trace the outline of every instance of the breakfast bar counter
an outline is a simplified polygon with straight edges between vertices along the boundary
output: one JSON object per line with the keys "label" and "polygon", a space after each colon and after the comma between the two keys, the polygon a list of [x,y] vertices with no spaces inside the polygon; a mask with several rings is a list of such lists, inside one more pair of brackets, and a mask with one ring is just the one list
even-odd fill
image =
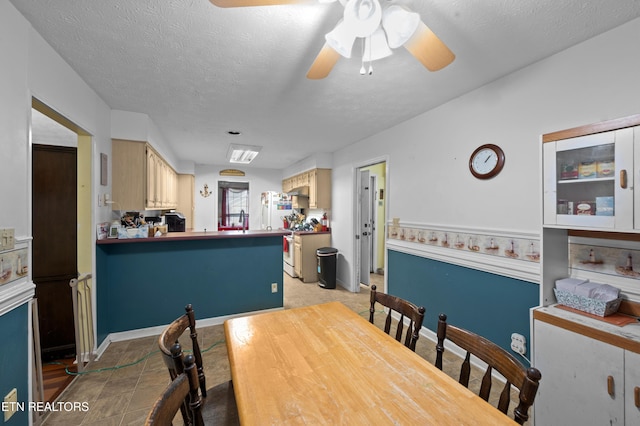
{"label": "breakfast bar counter", "polygon": [[238,230],[230,231],[198,231],[172,232],[166,233],[156,237],[117,239],[118,238],[97,240],[96,244],[100,245],[107,244],[138,243],[158,242],[169,241],[203,240],[208,239],[223,239],[250,238],[269,237],[287,235],[291,234],[291,230],[248,230],[244,231]]}
{"label": "breakfast bar counter", "polygon": [[113,239],[98,240],[96,244],[96,278],[95,285],[97,312],[97,342],[99,346],[111,333],[120,333],[166,325],[182,314],[186,304],[192,304],[198,320],[216,318],[223,319],[236,314],[283,308],[282,236],[291,231],[273,230],[266,231],[177,232],[150,238]]}

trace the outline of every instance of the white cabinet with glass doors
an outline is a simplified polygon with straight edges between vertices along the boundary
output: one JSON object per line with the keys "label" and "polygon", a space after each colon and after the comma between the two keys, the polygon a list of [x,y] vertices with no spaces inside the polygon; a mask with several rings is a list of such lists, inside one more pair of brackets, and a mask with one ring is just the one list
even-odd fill
{"label": "white cabinet with glass doors", "polygon": [[566,228],[575,228],[604,229],[626,231],[640,230],[640,194],[634,197],[634,189],[640,182],[640,177],[633,167],[640,168],[640,127],[629,127],[623,129],[552,141],[545,141],[543,148],[544,189],[543,193],[544,225]]}

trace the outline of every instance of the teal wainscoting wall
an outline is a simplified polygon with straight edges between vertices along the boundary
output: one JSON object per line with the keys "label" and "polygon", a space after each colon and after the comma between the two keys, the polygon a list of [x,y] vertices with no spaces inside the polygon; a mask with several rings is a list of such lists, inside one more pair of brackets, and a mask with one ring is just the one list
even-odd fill
{"label": "teal wainscoting wall", "polygon": [[510,348],[511,334],[515,332],[522,334],[527,340],[527,356],[530,352],[530,340],[529,309],[539,305],[539,288],[538,284],[421,257],[388,249],[388,292],[426,308],[424,326],[435,332],[439,313],[447,314],[448,322],[472,331],[487,338],[515,354]]}
{"label": "teal wainscoting wall", "polygon": [[3,398],[15,387],[17,391],[18,403],[23,404],[24,410],[19,409],[4,425],[29,425],[29,409],[28,405],[29,399],[28,376],[29,370],[28,355],[30,351],[28,337],[30,333],[29,326],[29,314],[28,303],[25,303],[0,316],[0,340],[2,344],[0,351],[0,394]]}
{"label": "teal wainscoting wall", "polygon": [[[98,346],[102,343],[109,333],[120,332],[168,324],[184,312],[184,307],[189,303],[193,305],[197,319],[210,318],[260,310],[283,307],[282,235],[271,237],[253,237],[218,239],[114,243],[96,245],[97,295],[97,312]],[[278,283],[278,293],[271,293],[271,283]]]}

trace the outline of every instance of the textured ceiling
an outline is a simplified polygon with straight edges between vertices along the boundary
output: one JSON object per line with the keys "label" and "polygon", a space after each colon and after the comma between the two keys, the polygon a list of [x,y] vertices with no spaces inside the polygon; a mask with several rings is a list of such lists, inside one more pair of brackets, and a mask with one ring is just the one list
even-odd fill
{"label": "textured ceiling", "polygon": [[[305,74],[324,43],[324,37],[343,16],[340,3],[318,4],[310,0],[308,4],[221,9],[204,0],[10,0],[77,73],[114,109],[148,114],[169,142],[178,158],[198,164],[224,164],[229,142],[265,146],[251,167],[282,169],[314,153],[334,151],[422,113],[493,80],[640,16],[640,0],[483,0],[397,0],[390,3],[403,4],[420,14],[423,20],[456,55],[456,61],[439,72],[429,72],[404,49],[395,50],[392,56],[375,62],[372,76],[359,75],[360,60],[341,58],[329,76],[321,80],[306,80]],[[242,131],[240,136],[228,136],[227,130]]]}

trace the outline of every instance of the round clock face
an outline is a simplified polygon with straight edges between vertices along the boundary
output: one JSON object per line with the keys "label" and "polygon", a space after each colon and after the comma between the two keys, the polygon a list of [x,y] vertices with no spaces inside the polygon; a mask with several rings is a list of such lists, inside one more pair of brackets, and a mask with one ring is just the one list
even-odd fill
{"label": "round clock face", "polygon": [[501,148],[495,145],[489,144],[478,147],[472,154],[469,161],[469,167],[472,174],[479,179],[488,179],[498,174],[502,169],[504,165],[505,157]]}

